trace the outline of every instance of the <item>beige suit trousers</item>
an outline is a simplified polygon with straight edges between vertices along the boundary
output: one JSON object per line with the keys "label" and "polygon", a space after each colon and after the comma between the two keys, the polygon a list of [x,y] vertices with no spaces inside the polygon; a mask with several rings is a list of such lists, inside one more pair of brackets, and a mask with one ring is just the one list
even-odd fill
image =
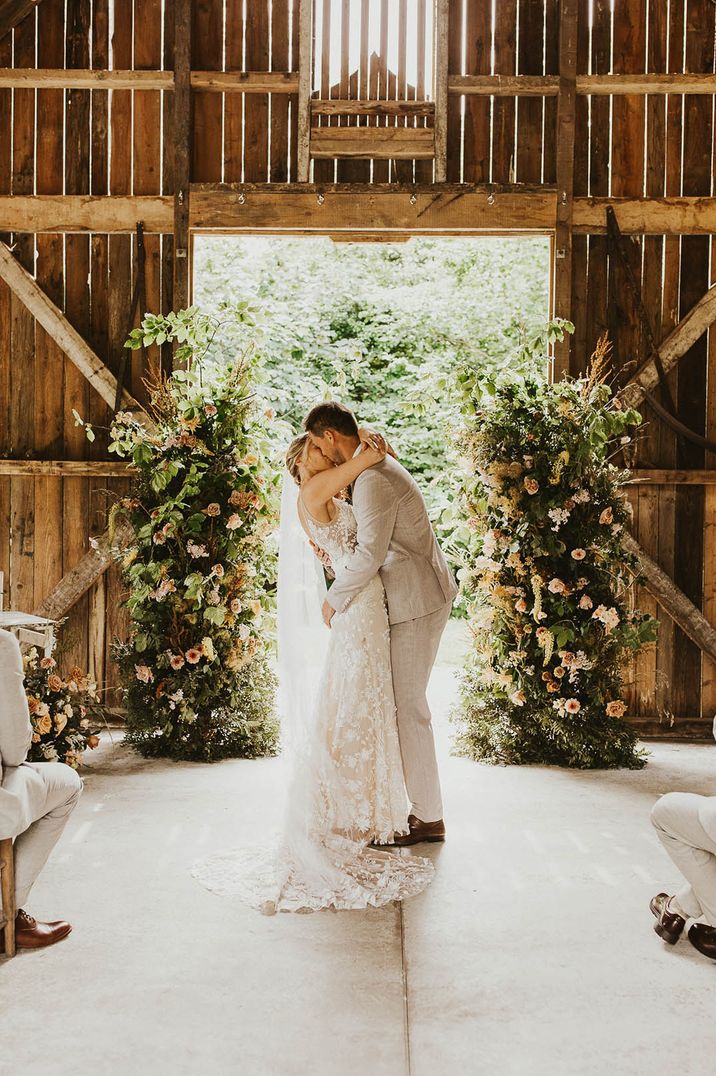
{"label": "beige suit trousers", "polygon": [[425,822],[436,821],[444,817],[431,714],[426,695],[428,683],[443,631],[450,615],[452,599],[440,609],[423,617],[394,624],[390,628],[392,674],[397,714],[398,731],[406,786],[412,813]]}
{"label": "beige suit trousers", "polygon": [[690,917],[703,920],[716,928],[716,798],[689,793],[673,792],[662,796],[652,810],[651,819],[663,847],[688,883],[676,893],[676,900]]}

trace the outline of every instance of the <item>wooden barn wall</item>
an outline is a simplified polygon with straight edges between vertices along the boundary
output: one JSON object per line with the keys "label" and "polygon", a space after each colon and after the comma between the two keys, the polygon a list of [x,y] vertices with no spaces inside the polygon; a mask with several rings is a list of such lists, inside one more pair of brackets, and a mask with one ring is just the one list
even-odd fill
{"label": "wooden barn wall", "polygon": [[[0,194],[173,194],[173,94],[157,90],[80,90],[0,88]],[[574,194],[604,196],[713,195],[713,96],[654,95],[577,97]],[[106,458],[106,441],[89,444],[72,420],[72,408],[102,425],[109,411],[4,285],[0,284],[0,457],[83,460]],[[35,609],[56,582],[87,550],[89,536],[103,530],[108,501],[122,489],[121,479],[0,476],[0,569],[5,570],[5,602],[17,609]],[[35,12],[0,41],[0,67],[172,69],[172,0],[42,0]],[[712,0],[578,0],[577,74],[714,71],[714,5]],[[8,236],[18,256],[112,369],[116,371],[127,324],[135,265],[135,240],[131,234],[21,234]],[[556,97],[491,97],[449,94],[447,176],[450,183],[556,184]],[[192,182],[286,183],[296,181],[297,95],[284,93],[192,92]],[[559,68],[559,0],[455,0],[450,4],[449,75],[555,75]],[[716,486],[633,486],[634,532],[643,546],[715,624],[716,620]],[[298,0],[197,0],[192,5],[192,69],[205,71],[298,71]],[[615,378],[624,378],[646,346],[623,276],[602,234],[573,236],[573,373],[584,369],[600,333],[607,328],[613,339]],[[637,601],[661,617],[660,643],[630,669],[630,692],[635,714],[647,719],[661,712],[708,723],[716,709],[716,668],[641,590]],[[629,256],[657,337],[666,335],[716,278],[712,236],[647,235],[629,238]],[[107,657],[110,640],[124,631],[117,574],[112,569],[71,612],[66,633],[72,657],[112,685],[116,677]],[[409,87],[403,43],[396,72],[382,56],[370,55],[364,27],[356,71],[343,59],[338,83],[331,81],[326,51],[315,59],[321,97],[431,96],[424,69]],[[696,343],[668,379],[682,417],[690,426],[716,439],[716,331]],[[628,461],[640,468],[714,468],[712,455],[676,439],[645,404],[645,427]],[[432,182],[433,162],[315,161],[313,178],[320,182]],[[172,235],[146,236],[147,306],[172,309]],[[411,12],[424,19],[428,0],[350,0],[365,13],[375,12],[384,36],[389,3],[398,5],[401,35]],[[142,400],[143,378],[171,356],[131,354],[128,388]],[[316,0],[322,18],[342,19],[350,3]],[[340,29],[347,57],[347,22]]]}

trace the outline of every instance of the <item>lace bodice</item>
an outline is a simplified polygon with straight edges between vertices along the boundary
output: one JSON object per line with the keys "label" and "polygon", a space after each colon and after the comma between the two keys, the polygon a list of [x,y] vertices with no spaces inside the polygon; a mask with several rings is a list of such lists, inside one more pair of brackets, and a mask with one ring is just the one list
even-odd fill
{"label": "lace bodice", "polygon": [[330,557],[333,568],[337,571],[344,567],[351,557],[356,547],[357,526],[352,506],[344,501],[334,498],[335,514],[333,521],[326,524],[317,521],[311,516],[303,503],[302,504],[306,524],[314,540]]}

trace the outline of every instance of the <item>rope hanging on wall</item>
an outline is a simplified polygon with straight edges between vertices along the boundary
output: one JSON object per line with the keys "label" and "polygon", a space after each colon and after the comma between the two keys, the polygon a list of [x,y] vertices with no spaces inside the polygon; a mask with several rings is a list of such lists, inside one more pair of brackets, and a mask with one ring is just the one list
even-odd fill
{"label": "rope hanging on wall", "polygon": [[615,255],[624,273],[646,340],[648,349],[646,358],[637,368],[632,376],[632,380],[636,379],[641,371],[653,360],[658,374],[663,403],[658,400],[652,393],[642,387],[645,398],[660,418],[675,432],[683,448],[683,439],[711,452],[716,452],[716,443],[690,429],[678,418],[677,409],[667,379],[659,349],[643,300],[640,285],[633,271],[625,248],[626,240],[620,230],[614,209],[610,206],[606,209],[608,248],[610,253]]}
{"label": "rope hanging on wall", "polygon": [[[121,353],[118,360],[117,387],[114,408],[115,412],[120,411],[128,360],[128,352],[124,344],[135,324],[135,316],[138,309],[140,325],[146,311],[146,284],[145,277],[146,255],[144,240],[143,221],[137,221],[136,229],[137,266],[132,296],[128,318],[127,330],[121,344]],[[144,367],[146,365],[146,356],[144,346],[141,350]]]}

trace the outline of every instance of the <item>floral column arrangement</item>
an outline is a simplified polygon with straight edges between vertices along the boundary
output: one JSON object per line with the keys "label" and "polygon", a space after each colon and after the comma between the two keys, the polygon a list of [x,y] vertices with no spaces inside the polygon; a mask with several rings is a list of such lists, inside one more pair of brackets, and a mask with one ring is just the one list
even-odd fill
{"label": "floral column arrangement", "polygon": [[[279,731],[274,712],[275,678],[266,658],[276,566],[272,533],[276,516],[275,474],[269,463],[271,414],[262,409],[252,391],[254,360],[247,358],[218,372],[204,385],[198,368],[179,370],[151,391],[152,430],[128,413],[118,412],[111,428],[110,450],[132,461],[137,471],[132,495],[119,502],[112,513],[125,512],[135,532],[131,546],[117,552],[129,593],[126,602],[132,620],[129,641],[115,645],[115,655],[124,677],[129,741],[145,754],[209,761],[228,756],[253,757],[275,753]],[[196,315],[189,310],[165,319],[151,316],[130,339],[131,344],[161,342],[183,332],[182,320]]]}
{"label": "floral column arrangement", "polygon": [[458,714],[461,748],[474,758],[495,763],[548,763],[582,768],[643,766],[635,730],[623,720],[628,710],[620,682],[626,661],[656,636],[656,621],[630,607],[630,588],[637,570],[635,558],[623,547],[631,511],[620,484],[625,475],[609,460],[642,419],[636,411],[623,409],[600,377],[605,343],[589,377],[550,384],[538,379],[516,380],[506,375],[485,383],[472,378],[462,378],[464,424],[459,442],[471,468],[463,484],[462,499],[468,517],[469,555],[461,572],[476,647],[463,680]]}

